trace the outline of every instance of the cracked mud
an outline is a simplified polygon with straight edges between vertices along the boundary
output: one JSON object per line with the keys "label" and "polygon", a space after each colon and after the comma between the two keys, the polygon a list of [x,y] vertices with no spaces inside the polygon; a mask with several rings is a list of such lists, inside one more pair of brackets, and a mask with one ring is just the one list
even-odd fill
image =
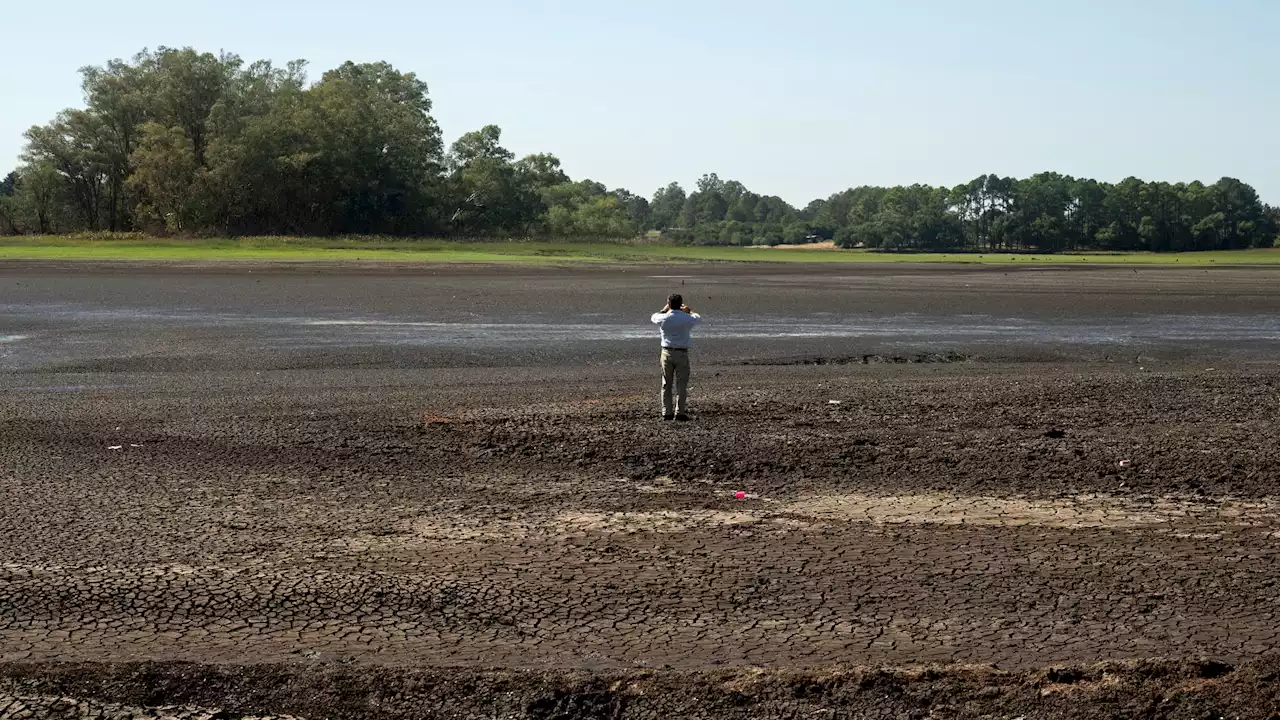
{"label": "cracked mud", "polygon": [[[173,327],[150,347],[146,328],[121,321],[24,318],[0,323],[9,365],[0,382],[0,679],[0,716],[105,716],[171,705],[172,716],[199,717],[223,706],[206,698],[108,693],[116,662],[152,663],[160,674],[271,666],[270,672],[413,673],[425,668],[499,668],[514,686],[569,693],[539,716],[533,695],[519,717],[610,717],[582,680],[649,672],[673,698],[717,672],[879,666],[990,666],[1024,679],[1049,666],[1206,657],[1242,667],[1276,651],[1280,636],[1280,506],[1275,363],[1249,343],[1229,349],[1205,341],[1149,343],[1131,353],[1143,362],[1113,362],[1115,348],[1045,348],[1035,342],[894,352],[848,339],[719,339],[695,356],[695,423],[666,425],[655,418],[651,343],[529,344],[488,354],[466,346],[409,348],[367,337],[302,346],[276,343],[270,326]],[[105,269],[81,276],[9,267],[0,276],[6,302],[172,302],[180,272],[139,275]],[[462,270],[422,286],[410,312],[427,312],[469,282],[498,296],[479,308],[490,316],[513,312],[530,282],[564,288],[575,302],[613,282],[637,296],[669,281],[548,275],[475,279]],[[235,272],[192,280],[224,287],[220,302],[240,303],[248,282],[283,306],[306,300],[310,279],[278,274],[278,297]],[[143,344],[109,361],[39,353],[89,332]],[[352,304],[382,303],[392,276],[338,277]],[[717,275],[722,314],[744,310],[757,285]],[[1048,278],[1024,311],[1051,316],[1074,291]],[[800,297],[866,302],[819,279],[796,290]],[[939,302],[985,304],[938,274]],[[1260,670],[1250,690],[1221,706],[1275,696]],[[1190,296],[1213,291],[1170,271],[1167,284]],[[1280,305],[1280,291],[1254,289],[1254,309]],[[865,362],[872,357],[964,358],[963,362]],[[293,704],[299,717],[360,714]],[[1221,281],[1240,293],[1258,278],[1243,271]],[[240,714],[279,715],[290,709],[264,701]],[[873,276],[864,292],[880,297],[893,282]],[[75,667],[81,684],[54,688],[66,667]],[[848,364],[777,359],[857,357]]]}

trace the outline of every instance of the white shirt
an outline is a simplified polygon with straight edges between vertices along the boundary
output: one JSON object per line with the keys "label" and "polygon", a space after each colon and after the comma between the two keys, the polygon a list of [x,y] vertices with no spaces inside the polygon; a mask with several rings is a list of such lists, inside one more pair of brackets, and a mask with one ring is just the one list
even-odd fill
{"label": "white shirt", "polygon": [[660,326],[662,348],[673,348],[688,349],[691,344],[691,329],[700,322],[700,316],[695,313],[687,313],[677,310],[666,312],[653,313],[651,321]]}

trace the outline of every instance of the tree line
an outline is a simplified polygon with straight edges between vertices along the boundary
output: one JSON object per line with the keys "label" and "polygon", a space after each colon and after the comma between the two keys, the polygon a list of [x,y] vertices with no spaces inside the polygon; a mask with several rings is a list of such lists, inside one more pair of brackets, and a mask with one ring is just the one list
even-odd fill
{"label": "tree line", "polygon": [[832,240],[841,246],[901,250],[1196,250],[1272,247],[1280,233],[1280,211],[1262,203],[1252,186],[1227,177],[1213,184],[1152,182],[1131,178],[1115,184],[1048,173],[1020,179],[986,175],[958,187],[857,187],[796,208],[777,196],[755,194],[738,182],[706,174],[690,192],[673,182],[648,198],[590,180],[572,180],[552,153],[517,157],[501,145],[501,130],[493,124],[465,134],[446,148],[424,81],[384,63],[347,63],[309,83],[304,60],[278,67],[267,61],[246,63],[236,55],[163,48],[80,70],[86,107],[63,110],[51,122],[28,129],[21,167],[0,181],[0,232],[139,231],[158,234],[299,235],[365,234],[411,236],[632,238],[648,233],[676,243],[762,245]]}

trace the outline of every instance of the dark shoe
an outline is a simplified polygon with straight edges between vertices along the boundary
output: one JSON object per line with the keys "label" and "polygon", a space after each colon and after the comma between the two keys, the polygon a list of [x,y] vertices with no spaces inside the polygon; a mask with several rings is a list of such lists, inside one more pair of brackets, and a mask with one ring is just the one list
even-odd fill
{"label": "dark shoe", "polygon": [[675,421],[686,422],[692,420],[688,415],[684,414],[680,414],[675,417]]}
{"label": "dark shoe", "polygon": [[662,418],[663,421],[669,421],[673,420],[674,416],[672,415],[663,415]]}

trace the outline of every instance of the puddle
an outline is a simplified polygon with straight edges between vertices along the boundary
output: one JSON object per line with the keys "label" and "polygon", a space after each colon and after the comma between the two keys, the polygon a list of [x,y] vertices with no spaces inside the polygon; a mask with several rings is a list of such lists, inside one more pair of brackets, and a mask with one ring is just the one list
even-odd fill
{"label": "puddle", "polygon": [[[237,347],[290,350],[390,346],[452,349],[535,348],[654,339],[656,331],[643,313],[627,316],[593,313],[558,314],[543,312],[509,314],[496,318],[462,316],[447,323],[403,315],[327,316],[206,313],[179,310],[108,308],[53,304],[0,306],[0,316],[45,324],[37,337],[14,333],[0,335],[5,367],[35,366],[44,363],[164,354],[178,332],[216,353],[232,342]],[[875,316],[816,314],[795,317],[734,315],[712,316],[699,328],[699,340],[850,340],[872,345],[897,345],[931,351],[1005,343],[1054,346],[1144,347],[1162,343],[1209,343],[1263,349],[1280,344],[1280,315],[1137,315],[1124,317],[1035,319],[981,315],[942,316],[910,314]],[[859,362],[899,362],[896,354],[857,356]],[[835,355],[829,361],[838,363],[849,359]]]}
{"label": "puddle", "polygon": [[[1280,317],[1269,315],[1145,315],[1100,319],[1079,318],[1047,320],[979,315],[933,316],[910,314],[841,317],[823,313],[797,317],[739,316],[711,316],[700,328],[699,337],[736,339],[801,338],[858,338],[980,342],[1013,341],[1098,344],[1167,340],[1223,341],[1242,340],[1280,341]],[[410,317],[309,317],[205,313],[159,309],[109,309],[62,305],[0,306],[0,315],[64,323],[171,325],[255,330],[270,337],[313,339],[320,342],[409,342],[425,344],[465,341],[561,343],[572,340],[620,340],[652,337],[655,331],[642,312],[631,318],[585,313],[561,316],[541,312],[505,317],[497,323],[478,316],[473,320],[452,322],[429,321]],[[0,342],[15,342],[29,338],[23,334],[0,335]]]}

